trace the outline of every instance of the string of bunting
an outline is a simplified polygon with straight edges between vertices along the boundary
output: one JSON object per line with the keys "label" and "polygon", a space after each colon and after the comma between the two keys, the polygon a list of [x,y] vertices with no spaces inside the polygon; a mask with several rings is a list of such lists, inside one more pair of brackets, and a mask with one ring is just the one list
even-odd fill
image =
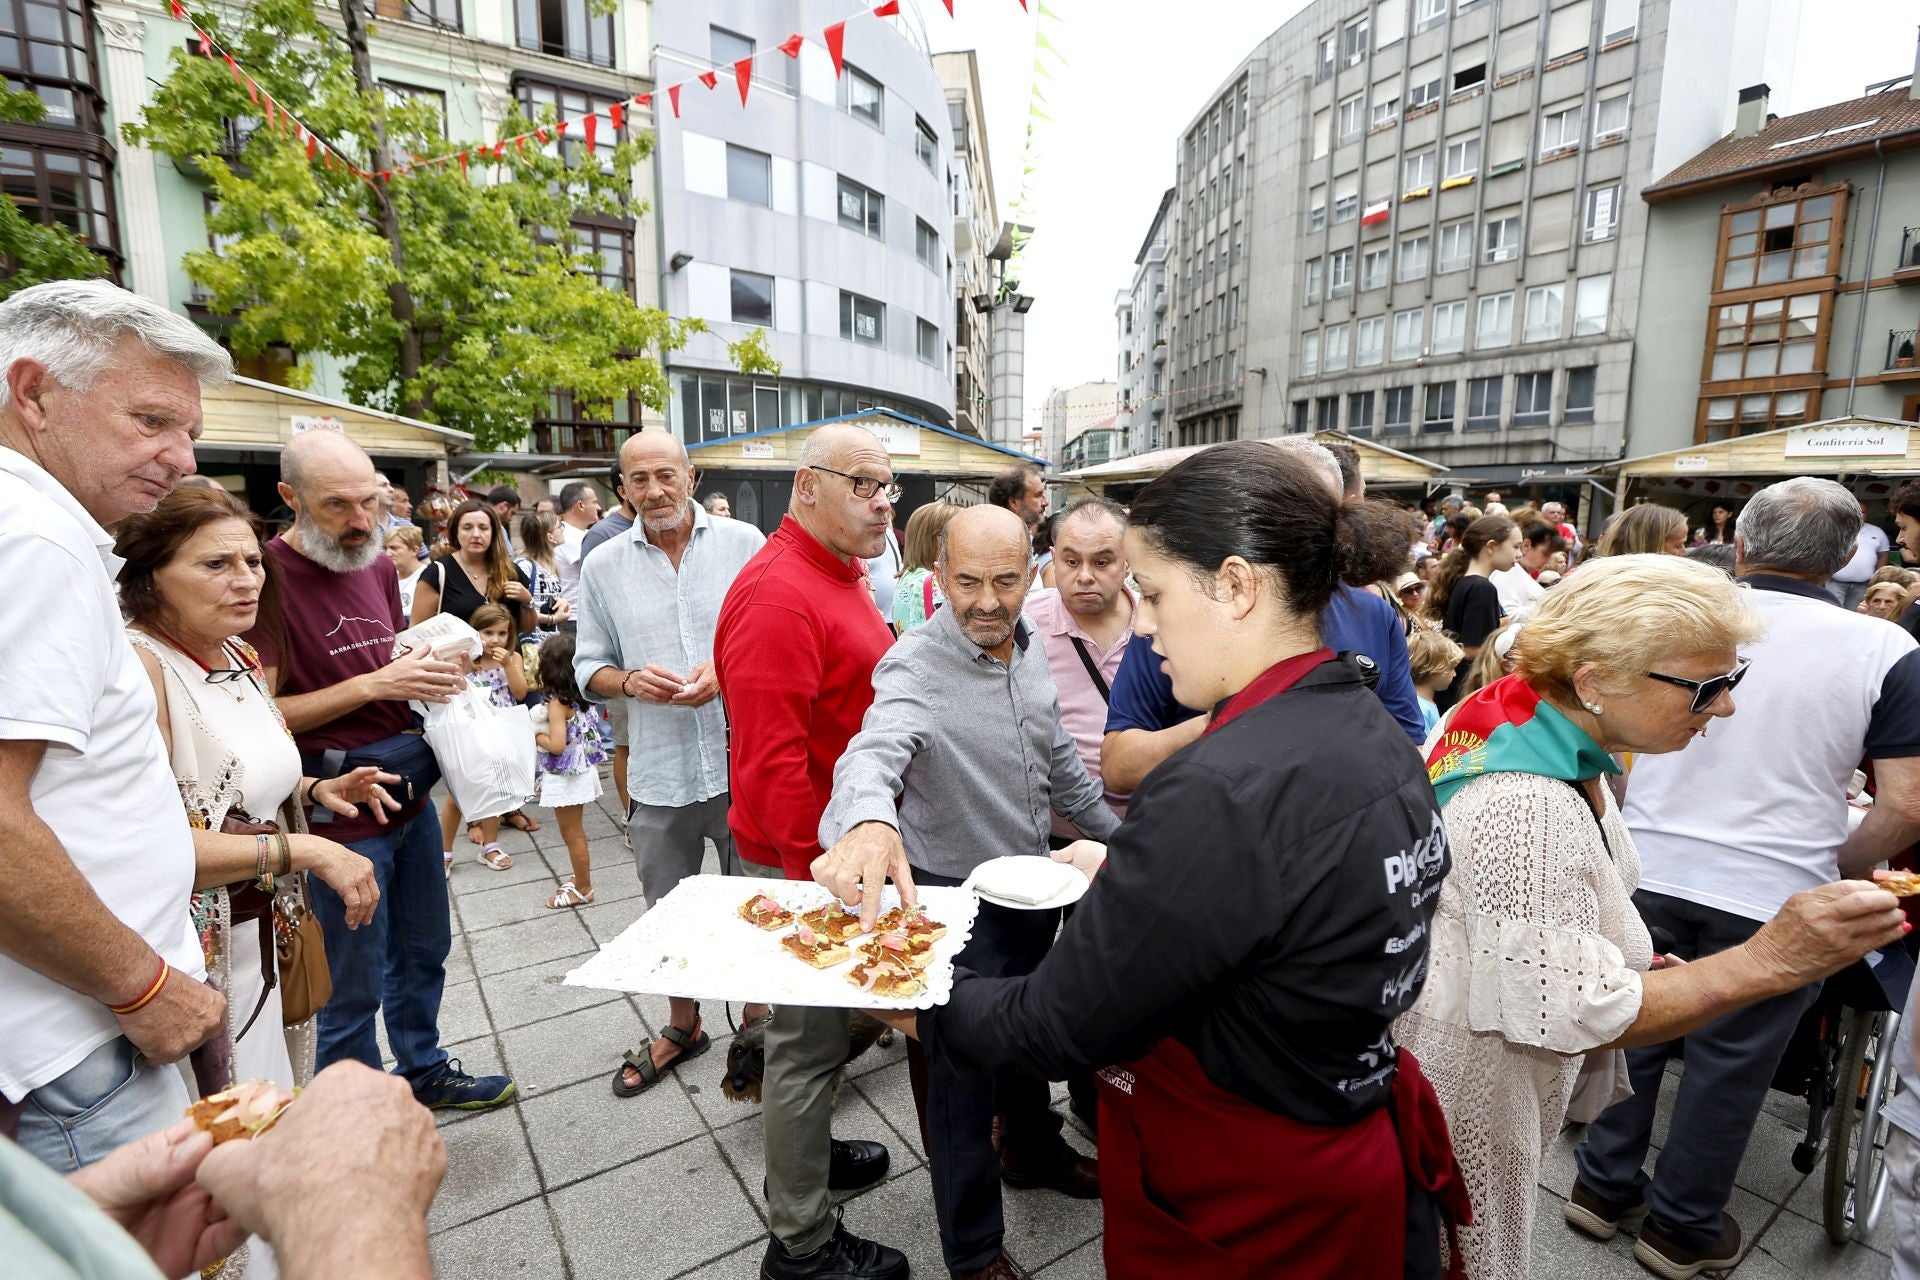
{"label": "string of bunting", "polygon": [[[429,167],[457,162],[464,177],[471,162],[503,162],[509,148],[521,155],[530,142],[541,147],[562,139],[574,128],[588,149],[594,149],[603,118],[618,134],[630,110],[652,108],[655,98],[664,95],[675,120],[681,116],[682,93],[697,84],[710,92],[718,88],[721,68],[701,72],[691,78],[610,105],[585,117],[566,119],[443,156],[432,157],[412,156],[409,164],[373,171],[359,169],[346,155],[268,93],[211,34],[195,23],[181,0],[167,0],[172,17],[192,27],[201,56],[222,61],[235,80],[260,107],[266,126],[304,146],[309,161],[318,161],[330,170],[341,169],[365,183],[385,183]],[[732,62],[731,70],[743,107],[747,102],[756,60],[778,53],[796,61],[809,40],[797,32],[779,43]],[[837,79],[844,74],[844,48],[847,19],[824,27],[817,40],[828,50]],[[899,17],[901,0],[887,0],[862,12],[869,18]],[[954,0],[942,0],[950,16],[954,13]],[[1029,0],[1018,0],[1024,11]]]}

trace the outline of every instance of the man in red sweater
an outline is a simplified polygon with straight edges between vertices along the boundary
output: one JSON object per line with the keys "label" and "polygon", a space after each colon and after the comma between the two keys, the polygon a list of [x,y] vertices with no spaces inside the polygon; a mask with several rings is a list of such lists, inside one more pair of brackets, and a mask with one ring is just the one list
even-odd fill
{"label": "man in red sweater", "polygon": [[[817,828],[831,794],[834,766],[857,731],[873,698],[872,671],[893,640],[875,607],[862,560],[880,554],[898,494],[885,445],[863,427],[835,425],[818,428],[803,447],[787,518],[737,576],[720,611],[714,646],[715,669],[730,721],[730,826],[745,873],[811,881],[811,863],[822,854]],[[890,1156],[882,1144],[831,1139],[832,1078],[848,1054],[848,1021],[845,1009],[779,1007],[766,1031],[762,1091],[770,1239],[762,1267],[762,1280],[905,1280],[909,1265],[901,1252],[848,1233],[832,1210],[829,1191],[863,1188],[885,1176]]]}

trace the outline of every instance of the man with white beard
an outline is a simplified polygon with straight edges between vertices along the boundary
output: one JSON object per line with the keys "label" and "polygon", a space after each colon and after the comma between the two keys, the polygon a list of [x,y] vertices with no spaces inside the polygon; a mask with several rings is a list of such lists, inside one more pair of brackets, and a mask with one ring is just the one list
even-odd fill
{"label": "man with white beard", "polygon": [[347,1058],[381,1069],[373,1018],[383,1012],[396,1067],[423,1106],[474,1110],[505,1103],[516,1091],[509,1076],[471,1077],[440,1047],[438,1021],[451,934],[438,817],[428,793],[438,774],[407,700],[443,702],[465,685],[460,669],[422,649],[392,659],[394,637],[403,626],[396,572],[375,529],[382,494],[371,461],[358,445],[339,432],[315,431],[295,436],[283,452],[279,494],[295,515],[294,526],[265,547],[281,583],[284,629],[267,620],[250,635],[309,777],[330,777],[365,763],[402,776],[389,790],[404,806],[389,816],[343,818],[309,806],[308,822],[373,862],[381,896],[372,922],[350,931],[343,901],[324,884],[312,879],[308,891],[325,937],[334,995],[318,1014],[317,1071]]}

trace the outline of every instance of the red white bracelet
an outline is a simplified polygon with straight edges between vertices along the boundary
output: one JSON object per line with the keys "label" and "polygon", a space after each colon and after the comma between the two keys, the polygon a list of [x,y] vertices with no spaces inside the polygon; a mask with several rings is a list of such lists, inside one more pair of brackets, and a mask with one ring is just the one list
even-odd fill
{"label": "red white bracelet", "polygon": [[125,1005],[108,1005],[110,1012],[117,1016],[124,1016],[139,1010],[156,998],[164,986],[171,971],[170,965],[162,957],[158,974],[140,996]]}

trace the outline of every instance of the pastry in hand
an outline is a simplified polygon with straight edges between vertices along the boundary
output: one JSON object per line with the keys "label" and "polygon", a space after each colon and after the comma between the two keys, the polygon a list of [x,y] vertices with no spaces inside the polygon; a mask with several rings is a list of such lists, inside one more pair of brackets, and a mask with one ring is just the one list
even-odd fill
{"label": "pastry in hand", "polygon": [[818,968],[827,968],[842,963],[851,958],[851,952],[843,943],[826,937],[803,921],[794,932],[781,939],[781,945],[791,954]]}
{"label": "pastry in hand", "polygon": [[215,1145],[236,1139],[251,1138],[270,1129],[294,1098],[294,1094],[264,1079],[244,1083],[196,1101],[185,1112],[197,1128],[212,1134]]}
{"label": "pastry in hand", "polygon": [[1898,897],[1906,897],[1920,894],[1920,874],[1907,871],[1888,871],[1875,879],[1876,886],[1893,893]]}
{"label": "pastry in hand", "polygon": [[784,928],[793,922],[795,916],[774,899],[766,895],[758,895],[742,904],[738,911],[743,920],[765,930],[774,931]]}

